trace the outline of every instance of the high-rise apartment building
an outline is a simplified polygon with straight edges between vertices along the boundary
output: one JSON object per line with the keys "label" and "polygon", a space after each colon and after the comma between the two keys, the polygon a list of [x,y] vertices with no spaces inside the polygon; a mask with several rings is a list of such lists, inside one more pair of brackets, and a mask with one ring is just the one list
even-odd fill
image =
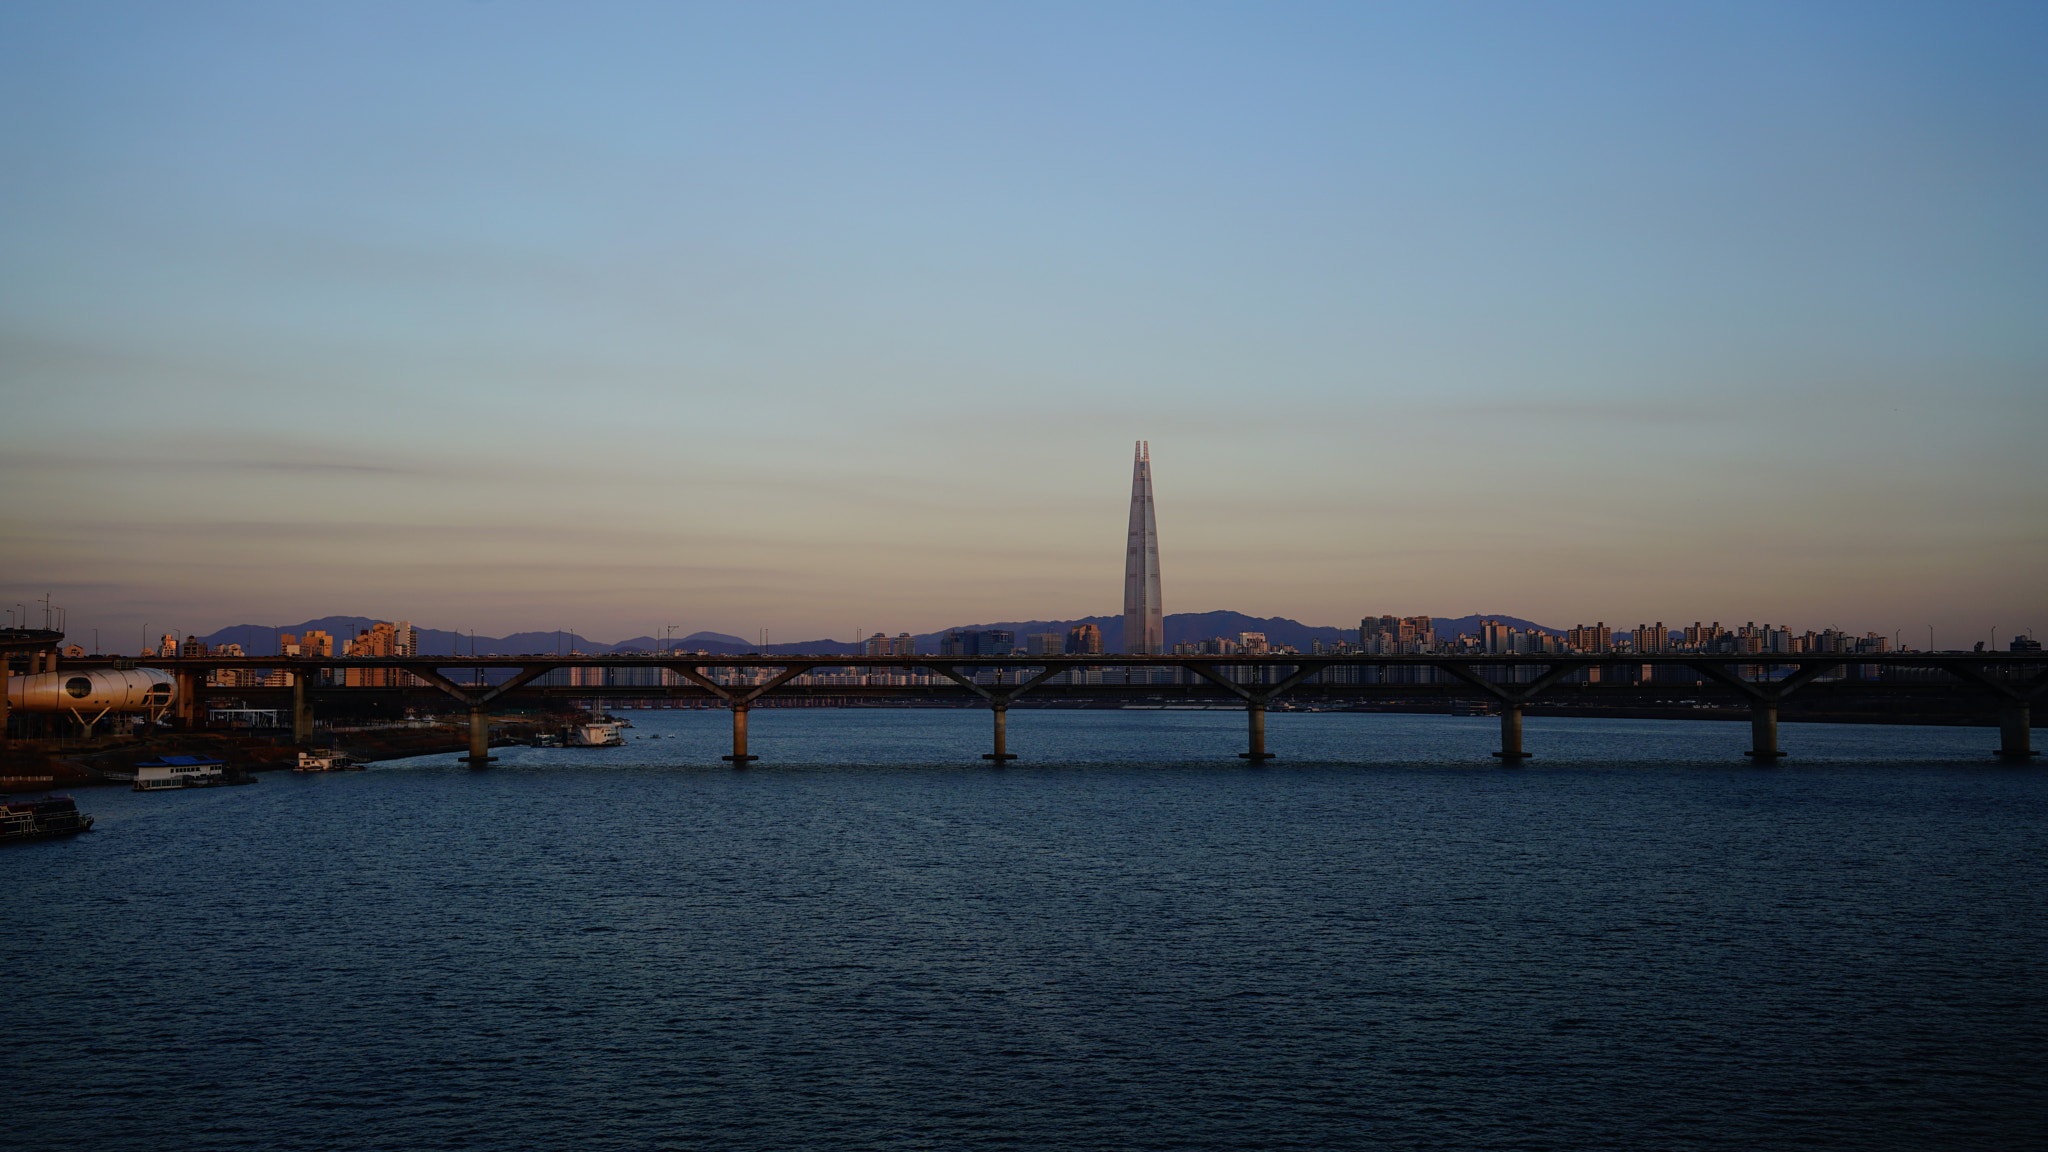
{"label": "high-rise apartment building", "polygon": [[1509,652],[1513,652],[1513,643],[1510,637],[1514,630],[1498,621],[1488,619],[1480,622],[1479,638],[1481,650],[1489,654]]}
{"label": "high-rise apartment building", "polygon": [[1084,623],[1068,631],[1065,650],[1068,654],[1085,655],[1097,655],[1103,653],[1103,641],[1100,627],[1092,623]]}
{"label": "high-rise apartment building", "polygon": [[1687,649],[1708,650],[1716,646],[1722,637],[1729,635],[1721,628],[1718,621],[1704,625],[1697,621],[1683,630],[1683,644]]}
{"label": "high-rise apartment building", "polygon": [[882,657],[902,656],[907,657],[916,655],[914,639],[906,631],[893,638],[878,632],[862,643],[862,654],[867,656]]}
{"label": "high-rise apartment building", "polygon": [[[254,669],[212,669],[207,675],[207,683],[212,686],[223,687],[259,687],[260,678]],[[247,654],[239,643],[230,643],[212,649],[207,655],[230,657],[242,657]]]}
{"label": "high-rise apartment building", "polygon": [[1386,615],[1362,618],[1360,629],[1360,649],[1371,654],[1394,654],[1423,652],[1434,645],[1433,619],[1427,616],[1403,617]]}
{"label": "high-rise apartment building", "polygon": [[300,646],[304,655],[311,657],[331,658],[334,654],[334,643],[332,635],[322,630],[308,630],[300,640]]}
{"label": "high-rise apartment building", "polygon": [[[362,629],[348,645],[344,655],[349,658],[377,658],[395,656],[393,624],[378,621],[368,629]],[[350,668],[345,671],[345,683],[349,686],[389,687],[396,683],[395,670],[384,668]]]}
{"label": "high-rise apartment building", "polygon": [[1035,656],[1064,655],[1066,637],[1064,633],[1050,632],[1030,634],[1026,637],[1027,643],[1026,653]]}
{"label": "high-rise apartment building", "polygon": [[393,627],[390,623],[380,622],[367,629],[361,630],[347,648],[345,656],[353,658],[389,657],[393,655]]}
{"label": "high-rise apartment building", "polygon": [[[408,657],[417,655],[417,631],[407,622],[379,622],[361,631],[344,652],[347,657]],[[398,687],[413,686],[424,683],[407,671],[391,668],[347,669],[344,682],[352,686]],[[314,636],[323,633],[308,633],[309,640]]]}
{"label": "high-rise apartment building", "polygon": [[1164,654],[1164,641],[1158,539],[1148,442],[1140,441],[1135,448],[1126,560],[1124,608],[1124,652],[1131,654]]}
{"label": "high-rise apartment building", "polygon": [[1660,621],[1652,625],[1639,625],[1633,632],[1631,637],[1633,650],[1638,654],[1661,653],[1667,648],[1669,633]]}
{"label": "high-rise apartment building", "polygon": [[1610,651],[1612,647],[1612,630],[1602,622],[1598,622],[1593,626],[1578,625],[1567,631],[1567,643],[1570,648],[1580,653],[1597,653]]}
{"label": "high-rise apartment building", "polygon": [[1001,656],[1010,654],[1015,648],[1015,637],[1012,631],[998,629],[980,630],[956,630],[946,633],[941,641],[941,655],[966,657]]}

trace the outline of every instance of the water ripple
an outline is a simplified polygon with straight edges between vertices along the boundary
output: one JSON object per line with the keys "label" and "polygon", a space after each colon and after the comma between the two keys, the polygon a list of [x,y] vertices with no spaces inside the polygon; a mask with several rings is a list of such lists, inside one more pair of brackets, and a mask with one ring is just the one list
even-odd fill
{"label": "water ripple", "polygon": [[1990,766],[1981,730],[1789,729],[1785,744],[1826,751],[1767,771],[1740,764],[1741,725],[1529,720],[1538,762],[1510,771],[1484,763],[1492,726],[1454,718],[1274,715],[1270,738],[1290,759],[1260,770],[1229,761],[1238,726],[1227,714],[1011,714],[1012,747],[1040,760],[995,770],[976,763],[984,714],[756,712],[757,767],[717,767],[722,715],[637,713],[634,734],[663,740],[609,751],[513,750],[485,773],[434,758],[330,777],[271,776],[257,787],[174,794],[86,793],[101,827],[83,838],[7,850],[0,958],[13,981],[9,1143],[48,1149],[835,1148],[1994,1148],[2037,1144],[2048,1123],[2043,774]]}

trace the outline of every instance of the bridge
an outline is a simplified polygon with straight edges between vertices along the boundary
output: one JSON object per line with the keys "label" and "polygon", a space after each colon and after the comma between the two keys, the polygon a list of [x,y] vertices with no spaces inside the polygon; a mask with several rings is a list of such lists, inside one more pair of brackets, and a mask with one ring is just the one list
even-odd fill
{"label": "bridge", "polygon": [[[2000,715],[1999,758],[2029,760],[2032,701],[2048,688],[2048,653],[1903,653],[1871,654],[1504,654],[1149,656],[1126,655],[956,657],[646,655],[338,658],[312,657],[182,657],[147,661],[178,677],[178,720],[190,728],[204,725],[203,694],[250,696],[264,689],[206,686],[209,672],[230,669],[289,671],[294,735],[302,743],[312,738],[312,695],[376,690],[320,687],[310,683],[328,671],[399,670],[462,704],[470,713],[469,763],[489,763],[489,706],[516,696],[676,698],[727,708],[732,716],[732,753],[722,758],[740,765],[759,758],[748,752],[748,712],[772,696],[945,698],[987,707],[993,716],[992,750],[982,757],[998,764],[1018,758],[1007,748],[1006,711],[1023,696],[1217,699],[1240,705],[1247,715],[1247,749],[1237,755],[1255,764],[1275,758],[1266,743],[1265,711],[1284,697],[1358,701],[1426,693],[1480,701],[1499,709],[1501,747],[1492,754],[1510,765],[1526,759],[1522,714],[1533,699],[1561,688],[1706,689],[1749,707],[1751,759],[1768,764],[1785,756],[1778,743],[1778,707],[1791,694],[1844,677],[1851,667],[1871,671],[1894,688],[1966,689],[1997,705]],[[551,672],[603,668],[602,678],[647,681],[622,684],[543,684]],[[106,659],[66,659],[64,667],[105,667]]]}

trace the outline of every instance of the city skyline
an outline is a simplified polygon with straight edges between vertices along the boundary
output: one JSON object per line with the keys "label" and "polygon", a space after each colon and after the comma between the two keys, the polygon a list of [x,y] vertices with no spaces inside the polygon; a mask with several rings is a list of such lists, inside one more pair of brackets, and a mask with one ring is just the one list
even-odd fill
{"label": "city skyline", "polygon": [[1943,638],[2048,628],[2048,158],[2048,13],[1981,7],[1723,5],[1710,12],[1456,10],[1049,8],[1005,15],[886,5],[801,13],[616,5],[576,16],[507,3],[437,7],[18,9],[4,15],[8,221],[0,224],[0,595],[25,605],[47,593],[106,636],[379,610],[497,633],[558,623],[615,636],[670,622],[738,635],[828,636],[1112,614],[1124,446],[1146,435],[1174,466],[1162,552],[1180,606],[1339,623],[1369,611],[1454,615],[1497,606],[1538,621],[1758,620]]}
{"label": "city skyline", "polygon": [[[1649,622],[1630,627],[1601,620],[1565,626],[1545,624],[1502,613],[1472,613],[1457,617],[1366,616],[1357,629],[1230,612],[1166,614],[1161,654],[1184,654],[1191,645],[1212,653],[1217,643],[1250,636],[1275,651],[1305,654],[1400,655],[1469,648],[1510,654],[1717,651],[1721,647],[1764,655],[1799,655],[1816,651],[2017,651],[2038,640],[2026,629],[1979,636],[1913,637],[1904,629],[1861,633],[1767,621]],[[234,625],[199,634],[174,629],[144,640],[142,657],[199,646],[233,647],[253,656],[298,654],[291,647],[299,639],[325,655],[355,656],[358,642],[375,651],[380,629],[408,637],[406,651],[426,655],[602,654],[662,651],[799,655],[839,654],[868,656],[987,655],[976,636],[991,635],[1018,654],[1119,652],[1122,632],[1105,648],[1105,629],[1124,625],[1124,616],[1108,615],[1078,620],[982,621],[918,634],[876,632],[854,644],[827,636],[763,643],[715,630],[682,631],[677,625],[609,641],[567,629],[519,631],[502,636],[432,628],[362,616],[331,615],[293,623]],[[96,654],[75,635],[65,647],[73,655]],[[124,645],[104,645],[106,656],[134,656]]]}

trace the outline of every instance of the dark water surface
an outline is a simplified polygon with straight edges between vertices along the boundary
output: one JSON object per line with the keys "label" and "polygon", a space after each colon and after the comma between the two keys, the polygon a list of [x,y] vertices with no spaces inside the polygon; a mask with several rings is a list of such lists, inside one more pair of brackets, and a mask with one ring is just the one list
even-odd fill
{"label": "dark water surface", "polygon": [[634,713],[633,743],[615,750],[514,750],[480,773],[440,757],[177,795],[81,792],[100,825],[83,838],[0,851],[0,952],[12,993],[4,1140],[10,1147],[119,1149],[618,1148],[2005,1148],[2040,1145],[2048,1123],[2048,888],[2043,888],[2047,771],[1996,765],[1990,730],[1785,726],[1786,766],[1749,768],[1745,725],[1530,719],[1531,766],[1506,771],[1485,761],[1496,731],[1490,720],[1328,714],[1272,717],[1276,765],[1245,768],[1237,714],[1012,712],[1013,767],[984,767],[985,712],[756,711],[754,768],[720,766],[722,713]]}

